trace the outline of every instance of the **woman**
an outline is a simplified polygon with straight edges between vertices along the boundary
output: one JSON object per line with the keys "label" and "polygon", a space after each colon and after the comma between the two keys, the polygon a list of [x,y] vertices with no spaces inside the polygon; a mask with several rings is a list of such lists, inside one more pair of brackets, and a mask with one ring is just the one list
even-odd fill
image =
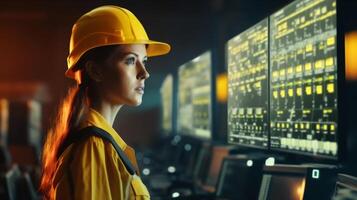
{"label": "woman", "polygon": [[167,54],[170,50],[170,45],[149,40],[143,27],[136,17],[129,11],[123,8],[114,6],[102,6],[83,15],[73,26],[70,44],[70,52],[67,60],[68,64],[67,76],[76,80],[78,85],[70,90],[59,111],[55,126],[49,131],[44,148],[43,157],[43,174],[40,188],[44,195],[45,199],[150,199],[149,193],[137,174],[137,167],[134,150],[126,144],[112,127],[113,122],[122,105],[137,106],[141,104],[146,80],[149,76],[146,66],[147,57]]}

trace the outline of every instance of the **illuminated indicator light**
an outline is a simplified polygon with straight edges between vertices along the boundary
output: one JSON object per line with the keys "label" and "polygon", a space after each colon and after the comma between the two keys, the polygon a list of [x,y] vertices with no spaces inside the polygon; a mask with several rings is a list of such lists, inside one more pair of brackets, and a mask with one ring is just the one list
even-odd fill
{"label": "illuminated indicator light", "polygon": [[330,93],[334,93],[334,83],[329,83],[327,86],[327,92]]}
{"label": "illuminated indicator light", "polygon": [[278,98],[278,92],[277,91],[273,91],[273,96],[275,99]]}
{"label": "illuminated indicator light", "polygon": [[276,71],[273,72],[273,77],[278,77],[278,72]]}
{"label": "illuminated indicator light", "polygon": [[145,175],[147,175],[145,176],[150,175],[150,169],[146,168],[144,168],[142,172],[144,176]]}
{"label": "illuminated indicator light", "polygon": [[301,23],[304,23],[305,21],[305,16],[302,16],[300,19]]}
{"label": "illuminated indicator light", "polygon": [[331,131],[335,131],[335,125],[330,125],[330,129]]}
{"label": "illuminated indicator light", "polygon": [[316,88],[316,93],[318,94],[322,94],[323,90],[322,85],[317,85]]}
{"label": "illuminated indicator light", "polygon": [[285,96],[285,90],[280,90],[280,96],[284,98]]}
{"label": "illuminated indicator light", "polygon": [[320,175],[319,177],[319,170],[317,169],[313,169],[312,172],[312,178],[317,179],[319,179]]}
{"label": "illuminated indicator light", "polygon": [[328,128],[327,124],[324,124],[323,126],[323,130],[326,130],[324,131],[328,130]]}
{"label": "illuminated indicator light", "polygon": [[297,67],[296,65],[296,72],[298,73],[302,71],[302,65],[298,65]]}
{"label": "illuminated indicator light", "polygon": [[252,68],[252,70],[251,70],[253,74],[255,74],[257,70],[255,69],[257,68]]}
{"label": "illuminated indicator light", "polygon": [[251,160],[247,160],[246,164],[248,167],[252,167],[253,165],[253,161]]}
{"label": "illuminated indicator light", "polygon": [[321,14],[321,12],[320,8],[319,8],[315,10],[315,16],[317,16]]}
{"label": "illuminated indicator light", "polygon": [[288,92],[288,94],[291,98],[293,95],[293,89],[289,89]]}
{"label": "illuminated indicator light", "polygon": [[316,124],[316,130],[320,130],[320,124]]}
{"label": "illuminated indicator light", "polygon": [[332,57],[328,58],[327,58],[325,62],[326,66],[329,67],[333,66],[334,61]]}
{"label": "illuminated indicator light", "polygon": [[285,69],[280,70],[280,74],[279,72],[280,76],[285,76]]}
{"label": "illuminated indicator light", "polygon": [[271,166],[275,165],[275,158],[274,157],[270,157],[266,159],[265,164],[267,166]]}
{"label": "illuminated indicator light", "polygon": [[172,198],[176,198],[180,197],[180,193],[178,192],[173,192],[172,194]]}
{"label": "illuminated indicator light", "polygon": [[175,173],[176,172],[176,168],[173,166],[169,166],[168,168],[168,172],[171,173]]}
{"label": "illuminated indicator light", "polygon": [[317,61],[315,63],[315,69],[320,69],[324,67],[323,63],[324,64],[325,63],[321,60]]}
{"label": "illuminated indicator light", "polygon": [[331,114],[332,113],[332,109],[324,109],[323,112],[325,114]]}
{"label": "illuminated indicator light", "polygon": [[253,111],[253,109],[252,108],[248,108],[247,110],[247,114],[250,115],[252,115]]}
{"label": "illuminated indicator light", "polygon": [[309,129],[310,128],[310,124],[308,122],[306,125],[306,129]]}
{"label": "illuminated indicator light", "polygon": [[304,124],[302,123],[300,123],[300,128],[303,129],[304,129]]}
{"label": "illuminated indicator light", "polygon": [[293,125],[295,126],[295,129],[298,129],[298,124]]}
{"label": "illuminated indicator light", "polygon": [[293,73],[293,68],[291,67],[290,66],[287,70],[288,75],[289,74]]}
{"label": "illuminated indicator light", "polygon": [[335,43],[335,37],[331,37],[327,39],[327,44],[328,46],[336,44]]}
{"label": "illuminated indicator light", "polygon": [[277,127],[280,128],[280,123],[277,123]]}
{"label": "illuminated indicator light", "polygon": [[324,6],[321,11],[323,14],[326,13],[327,9],[327,8],[328,7]]}
{"label": "illuminated indicator light", "polygon": [[305,89],[307,95],[311,95],[312,91],[312,90],[311,86],[307,86]]}
{"label": "illuminated indicator light", "polygon": [[305,71],[311,71],[311,66],[312,68],[311,63],[306,63],[305,66]]}
{"label": "illuminated indicator light", "polygon": [[283,122],[282,127],[283,128],[285,128],[285,124]]}
{"label": "illuminated indicator light", "polygon": [[302,88],[297,88],[297,92],[296,90],[297,94],[297,96],[301,96],[302,94]]}
{"label": "illuminated indicator light", "polygon": [[313,47],[312,44],[308,44],[307,46],[306,44],[306,52],[308,52],[312,51]]}
{"label": "illuminated indicator light", "polygon": [[256,108],[256,113],[257,115],[261,115],[262,113],[262,108]]}
{"label": "illuminated indicator light", "polygon": [[261,88],[261,82],[256,82],[256,84],[255,84],[257,88]]}

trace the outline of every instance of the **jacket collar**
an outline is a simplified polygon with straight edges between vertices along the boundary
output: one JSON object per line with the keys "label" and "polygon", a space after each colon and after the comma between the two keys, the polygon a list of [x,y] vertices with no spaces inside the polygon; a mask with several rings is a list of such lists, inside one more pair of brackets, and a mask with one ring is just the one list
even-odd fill
{"label": "jacket collar", "polygon": [[104,130],[110,134],[118,145],[119,145],[121,149],[125,150],[127,146],[127,145],[117,132],[113,129],[111,125],[109,125],[106,119],[98,112],[92,108],[90,108],[89,111],[86,122],[85,123],[82,128],[84,128],[88,126],[95,126]]}

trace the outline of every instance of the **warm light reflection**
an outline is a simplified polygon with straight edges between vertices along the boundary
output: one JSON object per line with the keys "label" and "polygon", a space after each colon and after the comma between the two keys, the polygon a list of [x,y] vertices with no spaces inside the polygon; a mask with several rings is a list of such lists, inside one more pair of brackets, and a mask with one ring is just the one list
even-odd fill
{"label": "warm light reflection", "polygon": [[345,54],[346,74],[346,79],[348,80],[352,80],[356,81],[357,79],[357,59],[356,55],[357,51],[357,31],[352,31],[354,32],[350,32],[345,35]]}
{"label": "warm light reflection", "polygon": [[227,86],[228,84],[227,79],[227,75],[228,74],[225,73],[217,75],[216,82],[216,97],[218,102],[222,103],[226,103],[227,101],[227,95],[228,91]]}
{"label": "warm light reflection", "polygon": [[4,144],[6,144],[6,135],[8,131],[8,120],[7,122],[9,115],[9,104],[8,100],[4,99],[0,99],[0,142]]}
{"label": "warm light reflection", "polygon": [[303,179],[299,186],[296,187],[296,196],[297,198],[295,199],[303,200],[304,193],[305,187],[305,179]]}

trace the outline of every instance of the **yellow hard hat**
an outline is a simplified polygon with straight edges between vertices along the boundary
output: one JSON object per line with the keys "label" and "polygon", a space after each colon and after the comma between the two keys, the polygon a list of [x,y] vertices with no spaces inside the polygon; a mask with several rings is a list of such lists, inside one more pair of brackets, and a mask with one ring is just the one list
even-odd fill
{"label": "yellow hard hat", "polygon": [[147,56],[156,56],[165,54],[170,51],[170,45],[165,43],[149,40],[149,39],[143,26],[133,13],[126,9],[116,6],[108,5],[110,6],[102,6],[92,10],[79,18],[73,26],[70,42],[69,54],[67,60],[68,69],[65,73],[68,77],[76,79],[74,67],[82,56],[91,49],[102,46],[121,44],[147,44]]}

